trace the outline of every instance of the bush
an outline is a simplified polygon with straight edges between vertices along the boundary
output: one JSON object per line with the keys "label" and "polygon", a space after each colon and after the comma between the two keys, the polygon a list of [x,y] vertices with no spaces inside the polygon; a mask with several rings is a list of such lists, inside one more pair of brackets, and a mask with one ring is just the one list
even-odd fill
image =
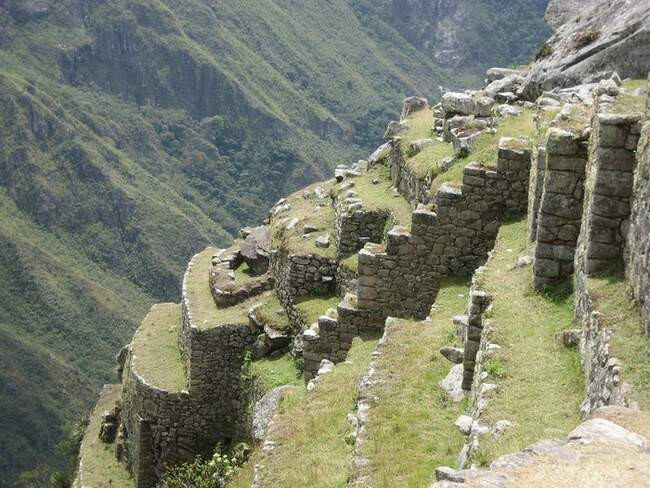
{"label": "bush", "polygon": [[169,469],[158,485],[159,488],[225,488],[229,480],[236,474],[239,469],[234,458],[231,459],[218,448],[209,461],[203,460],[201,456],[197,457],[194,462],[180,465]]}

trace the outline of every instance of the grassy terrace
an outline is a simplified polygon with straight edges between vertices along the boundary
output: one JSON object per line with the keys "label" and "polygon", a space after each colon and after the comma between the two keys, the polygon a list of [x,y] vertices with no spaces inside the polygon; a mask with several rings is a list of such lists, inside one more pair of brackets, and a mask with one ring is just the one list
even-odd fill
{"label": "grassy terrace", "polygon": [[[315,245],[316,237],[329,233],[333,241],[335,222],[334,210],[329,196],[321,199],[303,197],[303,193],[312,191],[319,186],[327,193],[332,188],[333,180],[326,182],[320,182],[312,185],[289,196],[286,203],[290,204],[290,210],[273,217],[271,222],[272,236],[272,244],[274,248],[282,248],[293,254],[300,255],[316,255],[334,259],[336,254],[335,246],[331,245],[327,248],[320,248]],[[303,237],[303,229],[305,225],[311,225],[318,228],[319,232],[314,232],[307,238]],[[299,222],[291,229],[287,229],[278,221],[297,218]],[[316,206],[317,202],[325,206]]]}
{"label": "grassy terrace", "polygon": [[358,252],[347,257],[341,261],[341,263],[351,270],[357,272],[358,270]]}
{"label": "grassy terrace", "polygon": [[135,369],[138,374],[142,376],[146,383],[167,391],[174,392],[180,391],[188,387],[183,363],[177,341],[181,322],[181,308],[180,304],[167,303],[154,305],[149,313],[145,318],[134,336],[132,343],[132,350],[134,355]]}
{"label": "grassy terrace", "polygon": [[495,134],[484,133],[480,135],[473,149],[467,157],[457,161],[450,167],[448,171],[438,174],[432,182],[432,190],[434,193],[445,183],[456,184],[460,184],[462,180],[464,167],[471,162],[477,162],[484,166],[492,168],[496,167],[497,156],[499,140],[503,137],[518,137],[523,136],[534,137],[536,130],[535,121],[533,120],[534,110],[522,109],[522,112],[518,116],[498,119],[497,130]]}
{"label": "grassy terrace", "polygon": [[251,270],[246,262],[243,262],[234,270],[235,282],[242,282],[252,278],[258,276]]}
{"label": "grassy terrace", "polygon": [[285,385],[303,385],[304,381],[291,355],[288,353],[280,356],[264,358],[251,363],[251,375],[257,378],[263,391],[269,391],[277,387]]}
{"label": "grassy terrace", "polygon": [[369,459],[372,469],[370,487],[420,486],[425,487],[433,482],[433,468],[440,465],[455,466],[465,438],[453,424],[466,406],[464,401],[455,405],[438,385],[448,372],[452,365],[438,353],[439,348],[459,340],[453,333],[452,315],[462,315],[467,301],[468,285],[467,279],[449,279],[443,285],[438,296],[431,322],[418,322],[400,321],[392,326],[390,339],[384,346],[376,372],[381,381],[373,390],[380,399],[371,412],[367,427],[367,440],[363,454]]}
{"label": "grassy terrace", "polygon": [[613,108],[613,112],[624,113],[635,113],[644,111],[647,97],[645,93],[640,95],[631,94],[636,90],[641,89],[645,91],[647,88],[647,79],[639,79],[637,80],[625,80],[622,85],[621,93],[617,96]]}
{"label": "grassy terrace", "polygon": [[296,299],[296,306],[301,316],[307,325],[308,326],[316,322],[320,316],[325,314],[328,309],[332,308],[336,310],[337,306],[341,300],[339,297],[334,294],[322,295],[300,297]]}
{"label": "grassy terrace", "polygon": [[[412,217],[412,209],[410,203],[401,195],[394,192],[392,188],[392,182],[390,176],[388,167],[381,165],[376,165],[365,174],[352,180],[355,186],[352,188],[363,202],[364,207],[373,210],[387,210],[391,212],[393,216],[395,225],[400,225],[410,229]],[[373,184],[373,180],[378,180],[378,183]]]}
{"label": "grassy terrace", "polygon": [[289,331],[290,327],[290,323],[289,318],[279,301],[275,293],[268,293],[261,302],[261,306],[256,309],[256,315],[266,324],[278,331]]}
{"label": "grassy terrace", "polygon": [[275,419],[270,437],[276,444],[275,450],[265,456],[258,450],[237,477],[228,485],[233,488],[249,487],[252,483],[254,465],[259,462],[265,466],[261,486],[267,488],[294,487],[329,488],[346,486],[353,448],[345,442],[345,436],[352,430],[346,419],[347,414],[355,409],[356,402],[357,384],[367,369],[378,337],[355,338],[347,360],[336,367],[313,392],[308,393],[303,389],[297,389],[284,400]]}
{"label": "grassy terrace", "polygon": [[217,252],[215,248],[209,247],[194,257],[187,278],[187,297],[189,310],[195,325],[201,328],[209,328],[220,325],[243,324],[248,324],[248,312],[252,306],[264,300],[270,292],[254,297],[234,306],[223,308],[217,308],[209,288],[209,274],[212,256]]}
{"label": "grassy terrace", "polygon": [[540,439],[563,437],[580,422],[579,409],[584,393],[584,383],[577,351],[567,349],[554,339],[555,332],[572,327],[573,318],[572,296],[567,285],[543,295],[532,290],[532,270],[530,266],[516,269],[511,268],[518,257],[528,252],[526,233],[526,220],[503,225],[499,233],[494,255],[481,281],[483,287],[494,299],[491,321],[494,332],[492,340],[502,347],[485,363],[485,369],[499,386],[489,401],[484,414],[489,424],[505,418],[516,425],[499,439],[485,438],[475,460],[481,463],[488,463],[499,455],[520,450]]}
{"label": "grassy terrace", "polygon": [[434,143],[426,147],[419,153],[412,157],[408,157],[404,154],[406,162],[410,169],[419,177],[424,177],[431,173],[438,173],[440,169],[439,164],[442,159],[449,157],[453,157],[454,153],[452,145],[447,143],[438,141],[436,133],[432,131],[433,121],[433,110],[423,110],[414,113],[408,119],[408,129],[401,134],[402,142],[402,150],[406,153],[411,142],[421,139],[433,139]]}
{"label": "grassy terrace", "polygon": [[631,299],[629,289],[622,272],[612,275],[589,278],[588,287],[597,310],[601,312],[604,323],[613,333],[610,344],[610,353],[622,361],[622,380],[633,384],[632,399],[639,402],[640,406],[643,410],[650,409],[650,343],[644,335],[641,317],[638,308]]}
{"label": "grassy terrace", "polygon": [[85,434],[80,451],[80,486],[98,488],[110,488],[114,487],[131,488],[135,486],[133,480],[127,470],[125,465],[117,461],[115,454],[115,446],[105,444],[98,438],[101,422],[101,417],[103,413],[112,409],[121,394],[121,385],[106,385],[103,390],[97,403],[90,417],[90,421]]}

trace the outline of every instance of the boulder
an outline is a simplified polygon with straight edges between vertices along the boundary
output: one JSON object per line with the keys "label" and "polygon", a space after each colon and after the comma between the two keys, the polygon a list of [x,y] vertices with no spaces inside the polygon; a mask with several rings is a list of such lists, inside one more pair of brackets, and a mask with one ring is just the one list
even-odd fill
{"label": "boulder", "polygon": [[474,115],[476,111],[476,103],[472,96],[464,93],[454,92],[446,92],[442,98],[442,107],[446,118],[455,115]]}
{"label": "boulder", "polygon": [[403,102],[403,106],[402,111],[400,116],[400,120],[406,119],[410,114],[429,108],[428,102],[426,98],[416,97],[407,97]]}
{"label": "boulder", "polygon": [[260,226],[250,230],[249,234],[241,248],[240,253],[244,260],[255,274],[263,274],[268,271],[269,261],[269,254],[271,235],[269,227],[265,226]]}
{"label": "boulder", "polygon": [[434,141],[431,139],[420,139],[411,142],[407,150],[407,155],[410,157],[417,155],[420,152],[427,146],[432,145]]}
{"label": "boulder", "polygon": [[328,248],[330,245],[330,238],[329,234],[327,234],[318,237],[315,242],[316,246],[322,248]]}
{"label": "boulder", "polygon": [[464,351],[462,348],[450,347],[444,347],[439,350],[441,355],[451,362],[455,364],[461,364],[464,359]]}
{"label": "boulder", "polygon": [[500,93],[505,92],[511,92],[516,93],[519,88],[525,81],[524,77],[518,74],[511,74],[488,84],[484,89],[484,91],[489,97],[494,98]]}
{"label": "boulder", "polygon": [[486,78],[489,83],[498,80],[500,80],[508,76],[515,75],[524,77],[526,73],[524,71],[512,69],[504,68],[498,68],[496,67],[488,69],[486,74]]}

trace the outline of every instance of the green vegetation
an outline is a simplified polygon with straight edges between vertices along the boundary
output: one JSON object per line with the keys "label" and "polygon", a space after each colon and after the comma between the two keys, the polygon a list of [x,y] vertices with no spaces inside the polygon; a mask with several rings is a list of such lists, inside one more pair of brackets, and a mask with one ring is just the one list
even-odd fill
{"label": "green vegetation", "polygon": [[[400,194],[396,194],[393,190],[388,167],[383,165],[376,165],[365,174],[353,179],[354,185],[353,189],[362,201],[365,208],[373,210],[389,210],[393,217],[393,220],[388,222],[388,225],[400,225],[410,229],[412,217],[412,210],[409,202]],[[378,180],[378,183],[373,183],[373,180]]]}
{"label": "green vegetation", "polygon": [[112,409],[120,396],[121,390],[121,385],[110,385],[105,387],[90,418],[89,424],[81,446],[80,459],[83,466],[83,479],[81,479],[81,486],[90,486],[100,488],[122,487],[129,488],[135,486],[133,481],[124,464],[117,460],[115,454],[115,446],[103,443],[98,437],[103,413]]}
{"label": "green vegetation", "polygon": [[588,289],[606,327],[613,332],[610,344],[610,354],[621,360],[622,366],[621,375],[623,379],[634,386],[630,397],[639,403],[641,409],[646,410],[650,407],[650,343],[645,336],[642,321],[638,307],[632,300],[622,271],[608,275],[589,278],[587,283]]}
{"label": "green vegetation", "polygon": [[452,316],[462,314],[467,301],[468,279],[457,278],[446,280],[441,287],[430,322],[415,322],[401,321],[391,324],[390,340],[383,345],[382,354],[375,372],[379,381],[372,391],[380,400],[372,409],[366,426],[367,438],[362,454],[371,462],[371,486],[377,487],[410,486],[430,486],[433,474],[432,466],[454,466],[465,439],[453,423],[467,406],[465,401],[455,405],[438,384],[448,374],[451,364],[437,352],[441,347],[449,345],[449,337],[453,332]]}
{"label": "green vegetation", "polygon": [[256,310],[256,314],[263,323],[268,325],[275,330],[282,332],[290,330],[290,325],[289,318],[274,292],[271,292],[261,301],[261,305]]}
{"label": "green vegetation", "polygon": [[341,264],[348,268],[349,269],[354,272],[358,272],[358,252],[347,257],[341,261]]}
{"label": "green vegetation", "polygon": [[486,365],[486,370],[493,375],[498,388],[490,397],[483,417],[489,424],[504,419],[514,422],[514,427],[498,438],[484,437],[476,459],[482,463],[489,462],[500,455],[520,450],[540,439],[563,437],[579,423],[579,409],[584,393],[584,382],[577,351],[567,349],[553,337],[560,330],[571,328],[573,320],[572,296],[567,286],[541,294],[533,291],[531,267],[513,269],[513,265],[519,256],[528,252],[527,229],[525,220],[505,224],[500,229],[494,255],[481,279],[482,288],[493,297],[493,309],[489,319],[493,330],[492,341],[501,346]]}
{"label": "green vegetation", "polygon": [[280,386],[287,385],[294,385],[299,386],[303,385],[302,375],[296,366],[296,362],[290,354],[288,353],[282,355],[260,359],[251,363],[251,373],[259,382],[262,391],[269,391]]}
{"label": "green vegetation", "polygon": [[[272,234],[272,244],[275,249],[280,248],[294,254],[303,256],[310,255],[315,255],[334,259],[336,254],[336,247],[332,244],[327,248],[316,247],[316,240],[318,236],[329,233],[333,241],[335,222],[335,216],[329,195],[322,198],[304,198],[303,193],[312,192],[317,188],[321,188],[326,194],[331,190],[332,181],[314,184],[289,196],[286,203],[290,205],[290,209],[273,217],[271,222]],[[305,238],[303,230],[305,225],[312,225],[320,230],[311,234]],[[298,219],[293,228],[287,229],[285,223],[292,219]]]}
{"label": "green vegetation", "polygon": [[178,338],[181,322],[181,305],[171,303],[154,305],[135,334],[132,343],[132,349],[135,371],[148,383],[160,389],[172,392],[177,392],[187,388],[187,381],[185,373],[185,368],[178,345]]}
{"label": "green vegetation", "polygon": [[222,325],[248,324],[248,311],[255,305],[268,299],[272,291],[248,299],[235,305],[223,308],[216,306],[209,285],[209,271],[211,266],[212,256],[217,252],[215,248],[208,247],[193,257],[192,261],[187,274],[187,303],[194,324],[201,328],[209,328]]}
{"label": "green vegetation", "polygon": [[[454,156],[453,148],[451,144],[437,140],[437,134],[433,132],[432,128],[433,124],[433,114],[432,110],[421,110],[408,117],[408,128],[402,135],[402,151],[407,165],[418,177],[423,178],[429,175],[434,176],[440,172],[440,162],[445,158]],[[425,147],[417,154],[413,156],[408,156],[407,152],[410,143],[419,139],[433,139],[433,144]]]}
{"label": "green vegetation", "polygon": [[250,268],[246,262],[243,262],[234,270],[235,282],[243,282],[247,280],[256,276],[256,275]]}
{"label": "green vegetation", "polygon": [[265,456],[260,450],[256,452],[240,474],[229,486],[238,488],[250,485],[252,474],[250,466],[261,462],[264,466],[263,485],[271,487],[298,487],[307,486],[311,488],[346,487],[351,458],[352,448],[345,440],[345,436],[352,430],[346,419],[347,414],[355,409],[357,384],[369,365],[371,354],[377,343],[377,337],[365,336],[354,340],[346,362],[338,364],[333,372],[325,377],[313,392],[308,393],[303,389],[293,391],[284,399],[275,418],[272,433],[276,448]]}
{"label": "green vegetation", "polygon": [[[642,79],[634,80],[628,79],[623,82],[621,91],[614,102],[613,111],[619,113],[635,113],[644,112],[646,104],[647,96],[645,92],[647,89],[647,79]],[[638,90],[643,90],[642,94],[632,94]]]}
{"label": "green vegetation", "polygon": [[221,453],[221,449],[216,449],[212,456],[209,460],[204,460],[200,455],[192,462],[176,466],[167,471],[158,485],[159,488],[225,488],[229,480],[236,475],[239,469],[235,457],[231,458],[226,454]]}
{"label": "green vegetation", "polygon": [[296,307],[305,323],[308,326],[318,321],[318,318],[326,313],[328,309],[332,309],[336,310],[337,306],[341,301],[339,297],[334,294],[328,295],[319,295],[302,297],[298,297],[295,302]]}
{"label": "green vegetation", "polygon": [[522,113],[517,116],[497,119],[496,133],[492,134],[485,132],[479,136],[473,149],[467,157],[456,161],[447,171],[439,174],[432,180],[432,192],[434,193],[445,183],[456,185],[462,183],[463,171],[465,166],[471,162],[476,162],[483,166],[490,168],[496,167],[499,140],[503,137],[512,137],[514,138],[534,134],[536,129],[534,119],[533,121],[534,111],[529,109],[522,109]]}

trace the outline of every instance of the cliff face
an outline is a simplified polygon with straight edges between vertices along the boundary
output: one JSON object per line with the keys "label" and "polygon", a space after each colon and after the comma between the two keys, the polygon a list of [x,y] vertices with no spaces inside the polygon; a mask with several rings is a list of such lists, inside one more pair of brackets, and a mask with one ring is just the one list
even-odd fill
{"label": "cliff face", "polygon": [[[405,37],[409,42],[441,65],[462,71],[467,71],[476,76],[481,76],[487,68],[496,64],[505,65],[516,63],[526,64],[531,54],[548,36],[550,32],[543,18],[548,0],[508,0],[504,1],[446,0],[425,1],[421,0],[380,0],[377,11],[382,18]],[[358,2],[362,5],[368,2]]]}

